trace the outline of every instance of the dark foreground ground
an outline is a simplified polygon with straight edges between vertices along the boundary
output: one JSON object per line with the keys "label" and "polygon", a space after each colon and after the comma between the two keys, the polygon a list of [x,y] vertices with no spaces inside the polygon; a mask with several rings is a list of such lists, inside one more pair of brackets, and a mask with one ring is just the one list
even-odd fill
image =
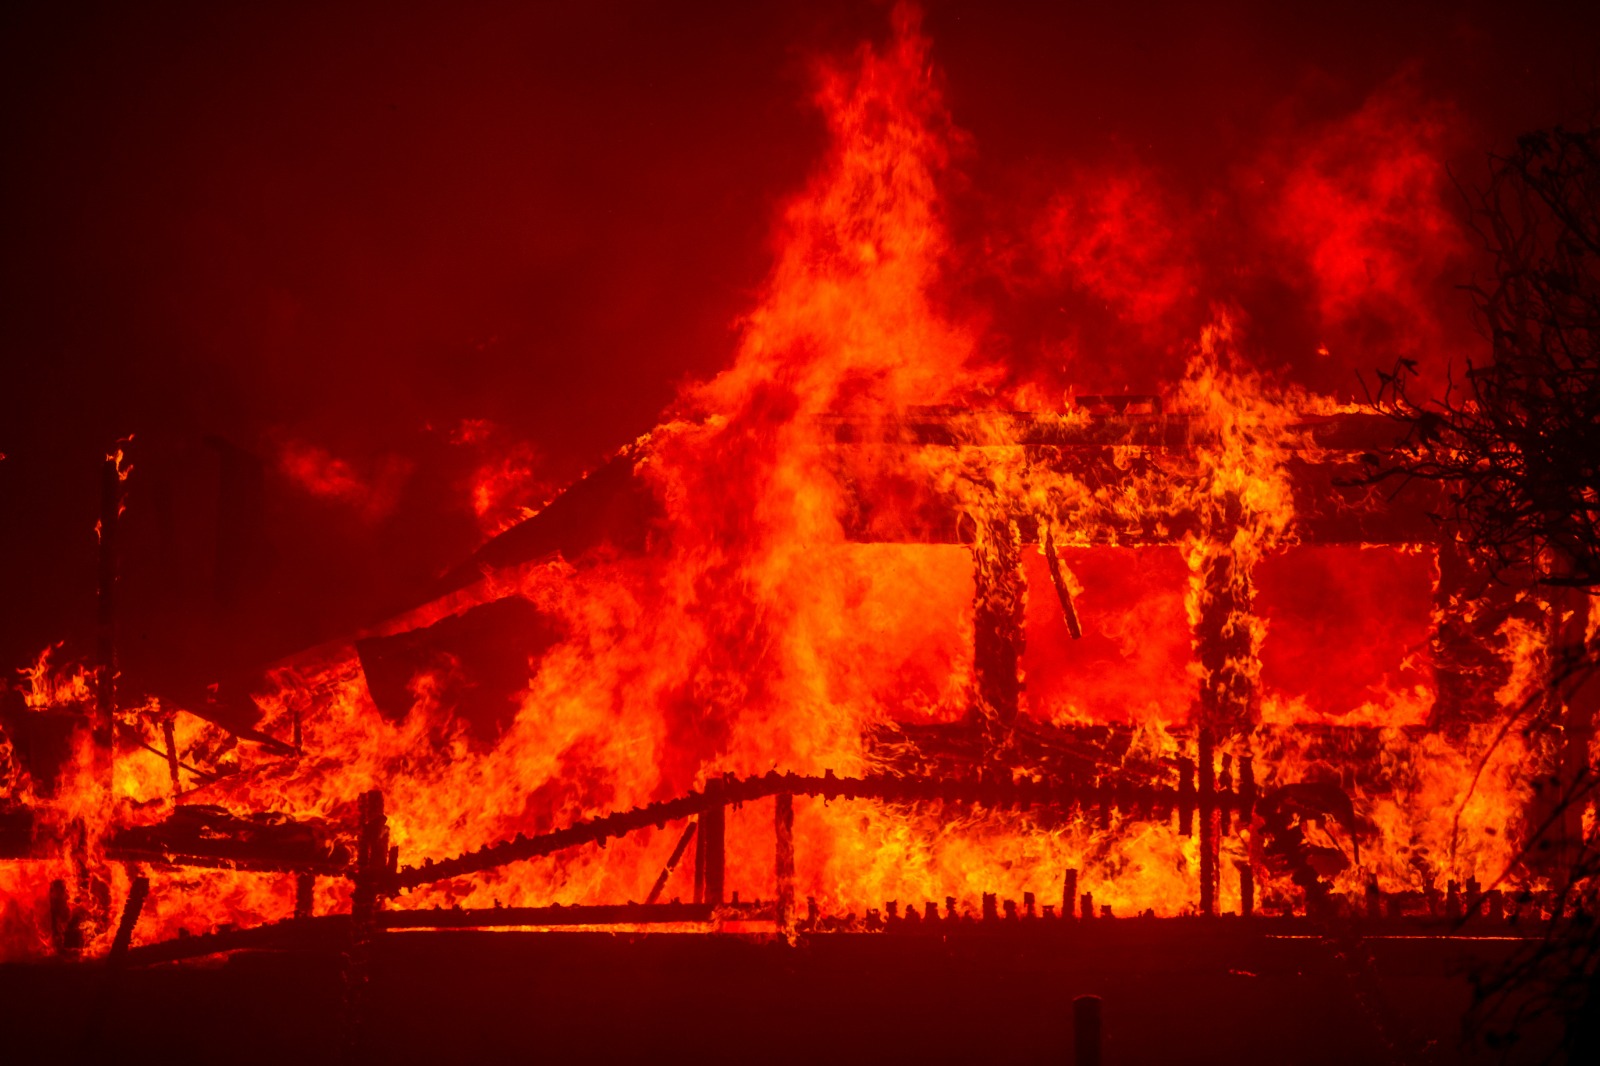
{"label": "dark foreground ground", "polygon": [[386,934],[373,947],[364,1048],[349,1054],[343,956],[336,950],[258,951],[111,972],[102,964],[35,963],[0,966],[0,1063],[119,1063],[472,1063],[569,1062],[820,1063],[891,1062],[1072,1063],[1072,1000],[1083,993],[1104,997],[1105,1063],[1351,1064],[1355,1063],[1537,1062],[1549,1049],[1550,1032],[1526,1032],[1509,1059],[1462,1043],[1461,1019],[1470,1001],[1469,972],[1515,948],[1513,940],[1418,937],[1347,939],[1314,930],[1291,936],[1267,935],[1235,920],[1114,920],[1042,935],[1019,928],[946,937],[834,934],[789,944],[768,938],[729,935],[466,931]]}

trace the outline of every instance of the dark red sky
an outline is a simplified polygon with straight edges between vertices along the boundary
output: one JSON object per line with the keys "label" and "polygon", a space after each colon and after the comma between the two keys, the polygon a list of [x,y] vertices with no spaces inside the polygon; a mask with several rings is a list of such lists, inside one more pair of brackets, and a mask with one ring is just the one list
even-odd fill
{"label": "dark red sky", "polygon": [[[753,302],[767,265],[775,216],[821,157],[824,131],[809,104],[811,56],[839,55],[886,30],[879,3],[673,3],[8,5],[3,16],[4,286],[0,342],[0,667],[11,668],[54,639],[84,647],[92,612],[97,461],[113,439],[136,433],[129,501],[125,663],[157,684],[180,663],[259,660],[331,635],[400,603],[482,538],[462,486],[474,465],[517,444],[530,449],[537,482],[559,484],[651,425],[683,380],[712,375],[732,355],[734,317]],[[1090,5],[929,2],[926,23],[956,123],[972,136],[950,210],[960,245],[961,306],[988,313],[994,353],[1032,352],[1061,328],[985,274],[985,234],[1043,206],[1057,185],[1098,166],[1135,166],[1157,176],[1174,211],[1217,214],[1211,190],[1238,186],[1239,175],[1398,83],[1451,118],[1447,146],[1463,176],[1519,130],[1579,115],[1592,98],[1597,20],[1559,5],[1133,5],[1124,13],[1088,12]],[[208,436],[262,457],[269,467],[256,563],[261,579],[244,604],[219,605],[214,586],[218,453]],[[357,502],[306,495],[275,471],[286,448],[337,457],[372,494]],[[498,425],[486,446],[451,444],[451,431],[470,418]],[[1344,390],[1360,350],[1313,383]]]}

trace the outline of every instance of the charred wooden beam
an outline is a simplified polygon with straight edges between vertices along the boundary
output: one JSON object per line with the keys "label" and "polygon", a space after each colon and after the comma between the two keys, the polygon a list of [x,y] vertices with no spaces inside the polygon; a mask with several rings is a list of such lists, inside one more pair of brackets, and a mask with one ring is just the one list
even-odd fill
{"label": "charred wooden beam", "polygon": [[1070,635],[1074,640],[1081,639],[1083,635],[1083,629],[1055,547],[1053,537],[1047,524],[1041,522],[1039,534],[1045,557],[1049,574]]}
{"label": "charred wooden beam", "polygon": [[163,739],[165,746],[165,753],[174,796],[181,794],[182,790],[179,755],[175,733],[174,721],[172,715],[167,715],[163,718],[162,725]]}
{"label": "charred wooden beam", "polygon": [[130,948],[126,961],[129,966],[151,965],[209,956],[239,950],[259,949],[276,950],[299,949],[337,951],[348,947],[350,915],[340,914],[315,917],[301,921],[287,920],[244,929],[230,928],[189,936],[183,936]]}
{"label": "charred wooden beam", "polygon": [[664,867],[647,897],[646,904],[653,904],[657,902],[664,890],[670,877],[686,850],[689,843],[696,835],[697,823],[691,821],[680,836]]}
{"label": "charred wooden beam", "polygon": [[201,805],[179,805],[165,821],[151,825],[126,827],[113,834],[106,844],[105,853],[110,860],[174,866],[349,875],[351,862],[343,844],[318,822],[296,822],[279,817],[243,819],[218,808]]}
{"label": "charred wooden beam", "polygon": [[124,960],[131,944],[132,934],[149,893],[150,885],[147,877],[140,875],[133,878],[110,951],[110,958],[114,964]]}
{"label": "charred wooden beam", "polygon": [[712,904],[670,902],[650,904],[552,906],[463,909],[450,908],[399,910],[385,910],[377,920],[383,930],[607,925],[624,924],[705,923],[713,919],[715,909]]}

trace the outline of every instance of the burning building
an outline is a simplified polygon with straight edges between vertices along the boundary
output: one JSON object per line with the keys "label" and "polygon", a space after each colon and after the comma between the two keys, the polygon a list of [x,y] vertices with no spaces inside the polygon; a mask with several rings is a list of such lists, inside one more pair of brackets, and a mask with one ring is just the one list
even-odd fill
{"label": "burning building", "polygon": [[[1515,710],[1542,698],[1553,648],[1588,639],[1587,606],[1496,583],[1435,512],[1431,487],[1377,484],[1372,467],[1406,429],[1389,418],[1256,369],[1240,310],[1218,303],[1161,392],[1085,394],[1010,381],[936,295],[952,248],[939,194],[957,145],[915,14],[899,9],[890,41],[822,74],[818,96],[831,140],[824,167],[785,213],[778,257],[727,370],[685,392],[656,428],[486,543],[409,609],[181,700],[118,686],[117,531],[130,476],[121,453],[106,458],[100,522],[99,647],[79,665],[48,649],[4,693],[0,946],[10,959],[109,960],[114,972],[187,960],[321,951],[338,957],[344,1029],[370,1041],[371,982],[397,932],[578,929],[599,958],[624,931],[646,956],[652,929],[812,952],[877,936],[890,943],[1014,953],[1012,974],[1035,975],[1027,952],[1164,951],[1197,935],[1253,945],[1340,929],[1375,935],[1513,934],[1552,917],[1562,856],[1529,857],[1524,845],[1555,808],[1546,787],[1593,744],[1571,709],[1559,735],[1506,729]],[[1145,262],[1137,277],[1097,274],[1102,296],[1125,282],[1162,315],[1161,265]],[[1318,267],[1338,281],[1362,238],[1340,234],[1317,247]],[[1082,235],[1054,245],[1080,267],[1105,251]],[[1396,264],[1366,254],[1369,281]],[[1297,195],[1334,197],[1307,177]]]}

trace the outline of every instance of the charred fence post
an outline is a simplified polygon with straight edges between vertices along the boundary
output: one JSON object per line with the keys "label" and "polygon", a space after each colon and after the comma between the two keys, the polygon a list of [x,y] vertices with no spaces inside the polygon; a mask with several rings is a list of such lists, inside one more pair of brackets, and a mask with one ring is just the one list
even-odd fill
{"label": "charred fence post", "polygon": [[1071,918],[1076,914],[1078,870],[1074,868],[1068,868],[1064,875],[1061,914],[1063,918]]}
{"label": "charred fence post", "polygon": [[1076,998],[1073,1003],[1073,1014],[1074,1066],[1101,1066],[1103,1059],[1103,1006],[1101,996],[1084,995]]}
{"label": "charred fence post", "polygon": [[1254,904],[1254,887],[1253,868],[1249,860],[1236,860],[1236,867],[1238,871],[1240,880],[1240,913],[1243,918],[1253,918]]}
{"label": "charred fence post", "polygon": [[795,856],[794,849],[794,820],[793,797],[789,792],[779,792],[775,797],[775,865],[776,887],[776,916],[778,927],[786,933],[790,930],[792,923],[794,899]]}

